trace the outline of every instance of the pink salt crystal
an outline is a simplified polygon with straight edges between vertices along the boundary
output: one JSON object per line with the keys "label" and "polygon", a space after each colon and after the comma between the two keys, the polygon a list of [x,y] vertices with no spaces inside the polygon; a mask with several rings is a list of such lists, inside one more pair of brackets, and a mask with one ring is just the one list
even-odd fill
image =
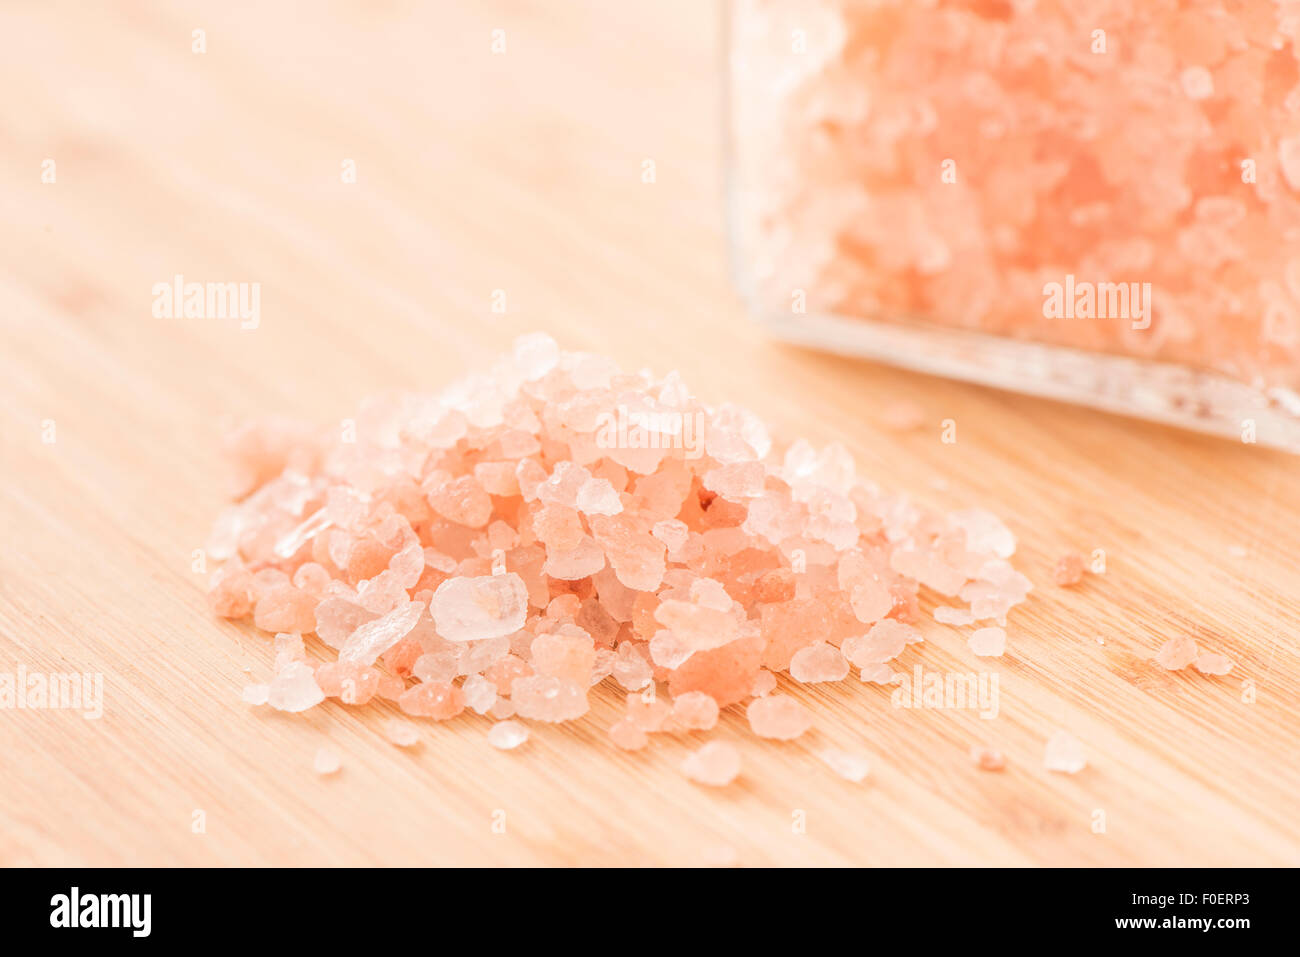
{"label": "pink salt crystal", "polygon": [[625,750],[638,750],[646,746],[648,739],[646,732],[639,727],[629,718],[625,717],[609,727],[608,733],[611,740],[618,748]]}
{"label": "pink salt crystal", "polygon": [[841,648],[843,655],[855,665],[862,667],[887,662],[897,657],[907,645],[920,639],[920,632],[912,626],[893,619],[884,619],[873,626],[866,635],[850,637],[843,642]]}
{"label": "pink salt crystal", "polygon": [[360,706],[369,702],[378,692],[381,680],[381,673],[375,669],[355,662],[336,662],[324,662],[316,668],[315,679],[323,694],[328,697],[339,697],[343,704]]}
{"label": "pink salt crystal", "polygon": [[752,731],[760,737],[782,740],[791,740],[800,736],[812,726],[812,716],[802,704],[786,695],[774,693],[752,701],[747,710],[747,717]]}
{"label": "pink salt crystal", "polygon": [[340,597],[327,597],[315,608],[316,634],[328,645],[335,648],[342,648],[347,639],[362,625],[373,620],[379,616],[355,603]]}
{"label": "pink salt crystal", "polygon": [[1086,767],[1086,756],[1082,743],[1072,735],[1063,730],[1055,733],[1046,743],[1044,761],[1045,767],[1051,771],[1074,774]]}
{"label": "pink salt crystal", "polygon": [[837,775],[851,782],[858,783],[865,779],[869,772],[869,762],[862,756],[838,749],[828,748],[819,752],[819,756]]}
{"label": "pink salt crystal", "polygon": [[571,684],[583,687],[587,687],[594,664],[596,652],[591,638],[577,629],[573,630],[578,633],[566,634],[559,633],[539,635],[532,644],[531,651],[533,658],[532,667],[537,674],[558,677]]}
{"label": "pink salt crystal", "polygon": [[687,756],[682,765],[683,772],[691,779],[699,783],[709,786],[719,787],[728,785],[740,774],[742,763],[741,754],[735,746],[725,741],[710,741]]}
{"label": "pink salt crystal", "polygon": [[348,638],[339,652],[339,660],[369,665],[374,663],[378,658],[405,637],[416,625],[425,608],[421,602],[404,602],[385,615],[362,625]]}
{"label": "pink salt crystal", "polygon": [[519,715],[527,719],[554,722],[574,720],[584,715],[589,708],[585,684],[581,686],[554,676],[535,675],[516,679],[513,683],[511,696]]}
{"label": "pink salt crystal", "polygon": [[498,720],[503,720],[513,717],[516,713],[516,708],[512,700],[506,697],[498,697],[489,710],[489,716]]}
{"label": "pink salt crystal", "polygon": [[529,734],[527,727],[517,721],[505,720],[496,723],[489,729],[487,737],[490,745],[501,750],[511,750],[518,747],[527,741]]}
{"label": "pink salt crystal", "polygon": [[473,528],[481,528],[490,521],[493,510],[493,504],[489,495],[472,475],[464,475],[438,485],[428,494],[428,502],[437,513],[450,521]]}
{"label": "pink salt crystal", "polygon": [[894,673],[891,667],[885,663],[865,665],[861,668],[860,679],[864,683],[887,684],[892,682],[894,678]]}
{"label": "pink salt crystal", "polygon": [[971,759],[980,770],[991,771],[1002,771],[1005,767],[1005,757],[999,750],[982,746],[975,746],[971,748]]}
{"label": "pink salt crystal", "polygon": [[1194,664],[1197,670],[1205,674],[1214,675],[1225,675],[1231,672],[1234,666],[1232,662],[1224,655],[1216,653],[1202,653],[1195,659]]}
{"label": "pink salt crystal", "polygon": [[1006,631],[999,627],[984,627],[976,630],[968,639],[968,645],[971,651],[977,656],[998,657],[1004,653],[1006,642]]}
{"label": "pink salt crystal", "polygon": [[575,506],[580,512],[590,515],[614,515],[620,513],[623,509],[619,495],[608,480],[601,478],[589,478],[578,490]]}
{"label": "pink salt crystal", "polygon": [[523,627],[527,614],[527,591],[522,579],[512,571],[500,575],[451,578],[441,584],[435,592],[430,608],[439,635],[449,641],[467,641],[509,635]]}
{"label": "pink salt crystal", "polygon": [[271,707],[281,711],[298,712],[306,710],[320,703],[325,697],[315,680],[311,667],[302,662],[293,661],[288,663],[276,673],[268,687],[267,702]]}
{"label": "pink salt crystal", "polygon": [[759,671],[755,677],[750,689],[750,694],[755,697],[763,697],[775,690],[777,686],[777,679],[773,673],[765,669]]}
{"label": "pink salt crystal", "polygon": [[794,680],[806,683],[842,681],[848,675],[850,666],[839,649],[825,642],[816,642],[795,653],[791,660],[789,671]]}
{"label": "pink salt crystal", "polygon": [[315,601],[311,595],[289,584],[281,584],[268,589],[258,601],[254,610],[254,624],[260,629],[270,632],[291,632],[306,633],[315,630]]}
{"label": "pink salt crystal", "polygon": [[1061,557],[1055,566],[1054,575],[1055,582],[1061,587],[1069,587],[1079,584],[1083,579],[1085,567],[1083,557],[1074,551]]}
{"label": "pink salt crystal", "polygon": [[339,771],[341,767],[341,760],[335,752],[322,746],[315,753],[313,764],[314,770],[321,775],[330,775]]}
{"label": "pink salt crystal", "polygon": [[460,688],[450,684],[431,682],[422,682],[402,692],[398,700],[399,707],[408,714],[442,720],[448,719],[461,713],[465,705],[465,697]]}
{"label": "pink salt crystal", "polygon": [[944,606],[937,606],[934,611],[934,619],[940,623],[961,626],[972,624],[976,620],[968,609],[960,609]]}
{"label": "pink salt crystal", "polygon": [[628,641],[618,645],[617,658],[612,667],[612,675],[619,684],[628,691],[640,691],[652,680],[653,669],[640,650]]}
{"label": "pink salt crystal", "polygon": [[686,692],[673,699],[671,721],[674,728],[684,730],[709,730],[717,724],[720,711],[715,700],[702,692]]}
{"label": "pink salt crystal", "polygon": [[399,747],[412,747],[419,741],[419,732],[415,725],[409,722],[394,718],[387,721],[384,727],[386,736],[390,742]]}
{"label": "pink salt crystal", "polygon": [[626,697],[627,719],[646,732],[657,732],[663,728],[672,710],[668,703],[657,697],[648,698],[643,694],[629,693]]}
{"label": "pink salt crystal", "polygon": [[1158,651],[1155,659],[1160,666],[1168,670],[1182,670],[1197,661],[1199,655],[1199,651],[1194,640],[1187,636],[1177,636],[1166,641]]}
{"label": "pink salt crystal", "polygon": [[222,618],[237,619],[246,616],[252,609],[253,604],[252,581],[253,575],[241,566],[229,565],[213,574],[209,595],[209,600],[214,614]]}
{"label": "pink salt crystal", "polygon": [[486,714],[495,702],[497,698],[496,685],[479,674],[470,674],[462,685],[466,706],[480,714]]}

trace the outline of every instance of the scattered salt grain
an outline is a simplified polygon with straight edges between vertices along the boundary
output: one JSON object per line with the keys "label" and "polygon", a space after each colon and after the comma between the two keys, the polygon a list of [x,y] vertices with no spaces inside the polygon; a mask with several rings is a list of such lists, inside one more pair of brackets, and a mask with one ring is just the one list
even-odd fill
{"label": "scattered salt grain", "polygon": [[1055,733],[1047,742],[1045,747],[1044,764],[1048,770],[1061,773],[1074,774],[1086,767],[1086,755],[1082,743],[1068,732],[1062,730]]}
{"label": "scattered salt grain", "polygon": [[1071,552],[1061,557],[1056,564],[1054,571],[1054,579],[1057,585],[1064,587],[1071,587],[1077,585],[1083,580],[1085,569],[1083,556],[1076,552]]}
{"label": "scattered salt grain", "polygon": [[1231,672],[1234,665],[1226,656],[1216,653],[1202,653],[1194,661],[1195,668],[1202,673],[1210,675],[1225,675]]}
{"label": "scattered salt grain", "polygon": [[1001,751],[988,747],[976,746],[971,748],[971,757],[973,761],[980,770],[991,771],[1002,771],[1005,767],[1005,758]]}
{"label": "scattered salt grain", "polygon": [[1004,653],[1006,644],[1006,633],[1004,629],[994,626],[977,629],[968,639],[968,646],[975,655],[983,657],[998,657]]}
{"label": "scattered salt grain", "polygon": [[489,742],[493,747],[503,750],[511,750],[523,744],[529,738],[529,732],[526,726],[518,722],[510,720],[496,722],[490,729],[487,736]]}
{"label": "scattered salt grain", "polygon": [[410,722],[399,719],[389,719],[384,725],[384,733],[390,742],[399,747],[410,747],[418,743],[419,737],[418,729]]}
{"label": "scattered salt grain", "polygon": [[274,677],[267,690],[267,703],[274,709],[290,712],[300,712],[319,704],[325,697],[315,680],[312,669],[306,663],[294,661],[287,664]]}
{"label": "scattered salt grain", "polygon": [[741,754],[735,746],[725,741],[710,741],[687,756],[682,765],[683,772],[692,780],[709,786],[720,787],[730,784],[740,773],[742,765]]}
{"label": "scattered salt grain", "polygon": [[1194,640],[1186,636],[1177,636],[1166,641],[1157,652],[1155,659],[1160,666],[1168,670],[1180,670],[1187,667],[1197,660],[1199,651]]}
{"label": "scattered salt grain", "polygon": [[829,748],[819,751],[819,756],[837,775],[851,782],[858,783],[865,779],[869,772],[869,763],[866,758],[843,750]]}
{"label": "scattered salt grain", "polygon": [[752,701],[747,710],[747,717],[752,731],[760,737],[782,740],[791,740],[800,736],[812,726],[812,716],[802,704],[787,695],[773,693]]}
{"label": "scattered salt grain", "polygon": [[335,752],[327,748],[321,747],[315,753],[313,764],[314,770],[321,775],[329,775],[338,772],[341,767],[341,760]]}

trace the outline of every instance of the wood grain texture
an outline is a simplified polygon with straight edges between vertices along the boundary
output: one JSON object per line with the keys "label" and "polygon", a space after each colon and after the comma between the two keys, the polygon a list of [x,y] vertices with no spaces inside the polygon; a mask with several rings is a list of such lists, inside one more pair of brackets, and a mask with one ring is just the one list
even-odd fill
{"label": "wood grain texture", "polygon": [[[9,2],[0,7],[0,196],[0,457],[0,668],[104,673],[105,715],[96,722],[62,711],[0,711],[0,864],[700,864],[734,855],[741,864],[1300,864],[1300,717],[1299,460],[1277,453],[775,344],[748,322],[728,285],[721,208],[717,11],[711,3],[368,2],[230,4]],[[435,388],[535,328],[633,367],[677,368],[705,399],[744,402],[785,433],[847,444],[865,473],[928,502],[986,506],[1005,516],[1023,543],[1017,562],[1037,587],[1011,621],[996,721],[965,711],[892,709],[886,691],[855,682],[794,691],[816,708],[817,730],[791,745],[757,742],[729,711],[719,732],[744,750],[744,777],[722,792],[690,785],[677,769],[688,742],[666,737],[630,756],[605,744],[616,696],[601,690],[588,721],[538,731],[518,753],[486,746],[487,720],[472,716],[424,729],[418,748],[397,750],[379,732],[391,709],[326,706],[296,718],[241,704],[240,687],[269,673],[271,649],[251,628],[212,620],[191,562],[224,498],[218,441],[228,423],[271,412],[333,422],[386,386]],[[262,283],[262,326],[151,317],[152,285],[173,277]],[[1163,639],[1182,632],[1240,663],[1227,679],[1163,672],[1149,661]],[[977,667],[958,630],[935,626],[902,663],[963,672]],[[1041,769],[1043,741],[1062,726],[1086,743],[1090,767],[1072,778]],[[1065,550],[1106,550],[1107,572],[1068,592],[1051,583],[1051,565]],[[835,778],[813,754],[826,745],[862,750],[874,763],[866,784]],[[933,426],[901,436],[881,428],[881,406],[897,397],[919,402]],[[977,772],[966,752],[982,740],[1007,752],[1005,774]],[[311,772],[312,753],[327,740],[345,763],[331,780]],[[940,443],[938,422],[956,420],[958,443]],[[208,53],[191,54],[192,29],[207,30]],[[492,29],[506,30],[507,53],[488,52]],[[357,161],[358,183],[339,182],[345,158]],[[507,291],[507,314],[490,312],[492,290]],[[40,183],[43,159],[57,161],[57,183]],[[641,183],[642,160],[656,160],[657,183]],[[206,833],[191,833],[194,810],[206,812]],[[506,834],[489,828],[496,810],[506,811]],[[43,421],[55,421],[57,441],[42,443]]]}

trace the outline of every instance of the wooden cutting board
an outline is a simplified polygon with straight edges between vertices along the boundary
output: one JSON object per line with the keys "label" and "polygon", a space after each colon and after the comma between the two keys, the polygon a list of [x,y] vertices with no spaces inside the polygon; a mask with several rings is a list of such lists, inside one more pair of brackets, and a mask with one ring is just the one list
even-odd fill
{"label": "wooden cutting board", "polygon": [[[53,3],[0,6],[0,181],[5,227],[0,230],[0,520],[0,671],[103,673],[103,718],[46,710],[0,711],[0,864],[1300,864],[1300,651],[1300,459],[1119,418],[778,345],[753,328],[728,285],[722,225],[718,10],[705,3],[335,3],[304,16],[277,2],[240,12],[213,0],[181,6],[160,1],[125,6]],[[349,415],[363,396],[390,387],[434,389],[534,328],[637,368],[678,369],[705,399],[746,403],[786,434],[846,443],[867,475],[929,503],[995,509],[1022,539],[1017,563],[1036,584],[1029,603],[1012,615],[996,720],[965,710],[897,710],[884,689],[857,683],[792,690],[816,711],[816,730],[793,744],[760,742],[728,711],[718,733],[742,747],[746,770],[731,788],[706,791],[679,773],[689,741],[664,736],[634,755],[607,746],[617,695],[601,689],[587,721],[542,729],[517,753],[486,746],[487,719],[471,716],[424,728],[417,748],[398,750],[381,736],[387,707],[282,715],[242,704],[241,686],[266,677],[273,654],[252,628],[211,619],[194,559],[224,498],[218,442],[227,424],[270,412],[330,423]],[[261,282],[261,324],[153,317],[153,285],[179,274],[198,281]],[[1228,678],[1164,672],[1150,661],[1163,639],[1181,633],[1239,662]],[[902,663],[949,672],[976,668],[960,631],[936,625]],[[1043,741],[1060,727],[1082,739],[1090,764],[1075,777],[1043,770]],[[1054,586],[1050,569],[1063,552],[1104,550],[1107,570],[1073,591]],[[861,785],[836,778],[815,755],[829,745],[869,755],[873,772]],[[882,408],[898,398],[920,403],[927,425],[901,435],[882,426]],[[977,771],[967,752],[984,741],[1007,753],[1005,773]],[[324,742],[344,759],[338,776],[317,777],[311,759]],[[941,420],[956,420],[958,442],[940,442]]]}

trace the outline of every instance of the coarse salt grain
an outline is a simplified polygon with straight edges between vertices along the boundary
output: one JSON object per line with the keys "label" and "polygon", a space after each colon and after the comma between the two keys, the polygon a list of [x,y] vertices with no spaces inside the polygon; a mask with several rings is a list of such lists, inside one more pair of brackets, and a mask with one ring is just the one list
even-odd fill
{"label": "coarse salt grain", "polygon": [[742,758],[738,748],[726,741],[710,741],[686,757],[682,765],[684,773],[691,779],[699,783],[716,787],[728,785],[739,775],[742,767]]}
{"label": "coarse salt grain", "polygon": [[981,746],[976,746],[971,748],[971,758],[980,770],[991,771],[1002,771],[1005,767],[1005,758],[1001,751],[992,748]]}
{"label": "coarse salt grain", "polygon": [[[927,585],[966,603],[935,614],[956,624],[998,618],[1026,599],[1030,583],[1007,563],[1016,539],[997,517],[978,508],[945,515],[927,511],[860,478],[844,448],[775,443],[759,419],[737,406],[706,407],[674,376],[627,375],[601,357],[562,353],[546,335],[519,339],[512,357],[436,396],[391,395],[364,403],[354,441],[277,421],[240,430],[230,444],[243,498],[218,519],[211,552],[227,562],[212,577],[210,604],[221,617],[246,618],[275,637],[275,670],[269,684],[247,686],[244,700],[286,711],[305,711],[329,697],[354,706],[387,699],[412,717],[450,721],[467,709],[496,719],[487,737],[497,747],[520,743],[526,721],[571,722],[589,712],[588,690],[607,681],[631,693],[609,734],[614,746],[636,751],[653,735],[710,731],[723,707],[742,705],[756,736],[794,739],[812,727],[812,715],[799,700],[774,692],[781,671],[802,682],[842,681],[856,665],[864,681],[892,681],[889,662],[921,639],[918,591]],[[721,781],[733,754],[726,746],[694,754],[701,775]],[[413,725],[390,723],[388,738],[403,747],[416,740]],[[312,633],[338,660],[316,661]]]}
{"label": "coarse salt grain", "polygon": [[525,743],[529,736],[529,732],[526,726],[518,722],[510,720],[504,720],[493,724],[488,733],[488,741],[493,747],[503,750],[511,750]]}
{"label": "coarse salt grain", "polygon": [[975,655],[983,657],[998,657],[1004,653],[1006,642],[1006,633],[1004,629],[994,626],[977,629],[968,640],[968,646]]}
{"label": "coarse salt grain", "polygon": [[321,775],[329,775],[338,772],[341,767],[341,760],[337,754],[330,749],[322,747],[315,752],[313,763],[314,770]]}
{"label": "coarse salt grain", "polygon": [[1085,569],[1083,557],[1079,553],[1072,552],[1061,557],[1056,564],[1054,571],[1054,580],[1060,587],[1071,587],[1080,583],[1083,579]]}
{"label": "coarse salt grain", "polygon": [[1047,742],[1045,747],[1044,764],[1048,770],[1062,773],[1073,774],[1083,769],[1087,763],[1085,751],[1081,742],[1068,732],[1062,730],[1055,733]]}
{"label": "coarse salt grain", "polygon": [[1194,640],[1186,636],[1177,636],[1166,641],[1158,651],[1155,660],[1164,668],[1168,670],[1180,670],[1187,667],[1197,660],[1199,653],[1197,646]]}

